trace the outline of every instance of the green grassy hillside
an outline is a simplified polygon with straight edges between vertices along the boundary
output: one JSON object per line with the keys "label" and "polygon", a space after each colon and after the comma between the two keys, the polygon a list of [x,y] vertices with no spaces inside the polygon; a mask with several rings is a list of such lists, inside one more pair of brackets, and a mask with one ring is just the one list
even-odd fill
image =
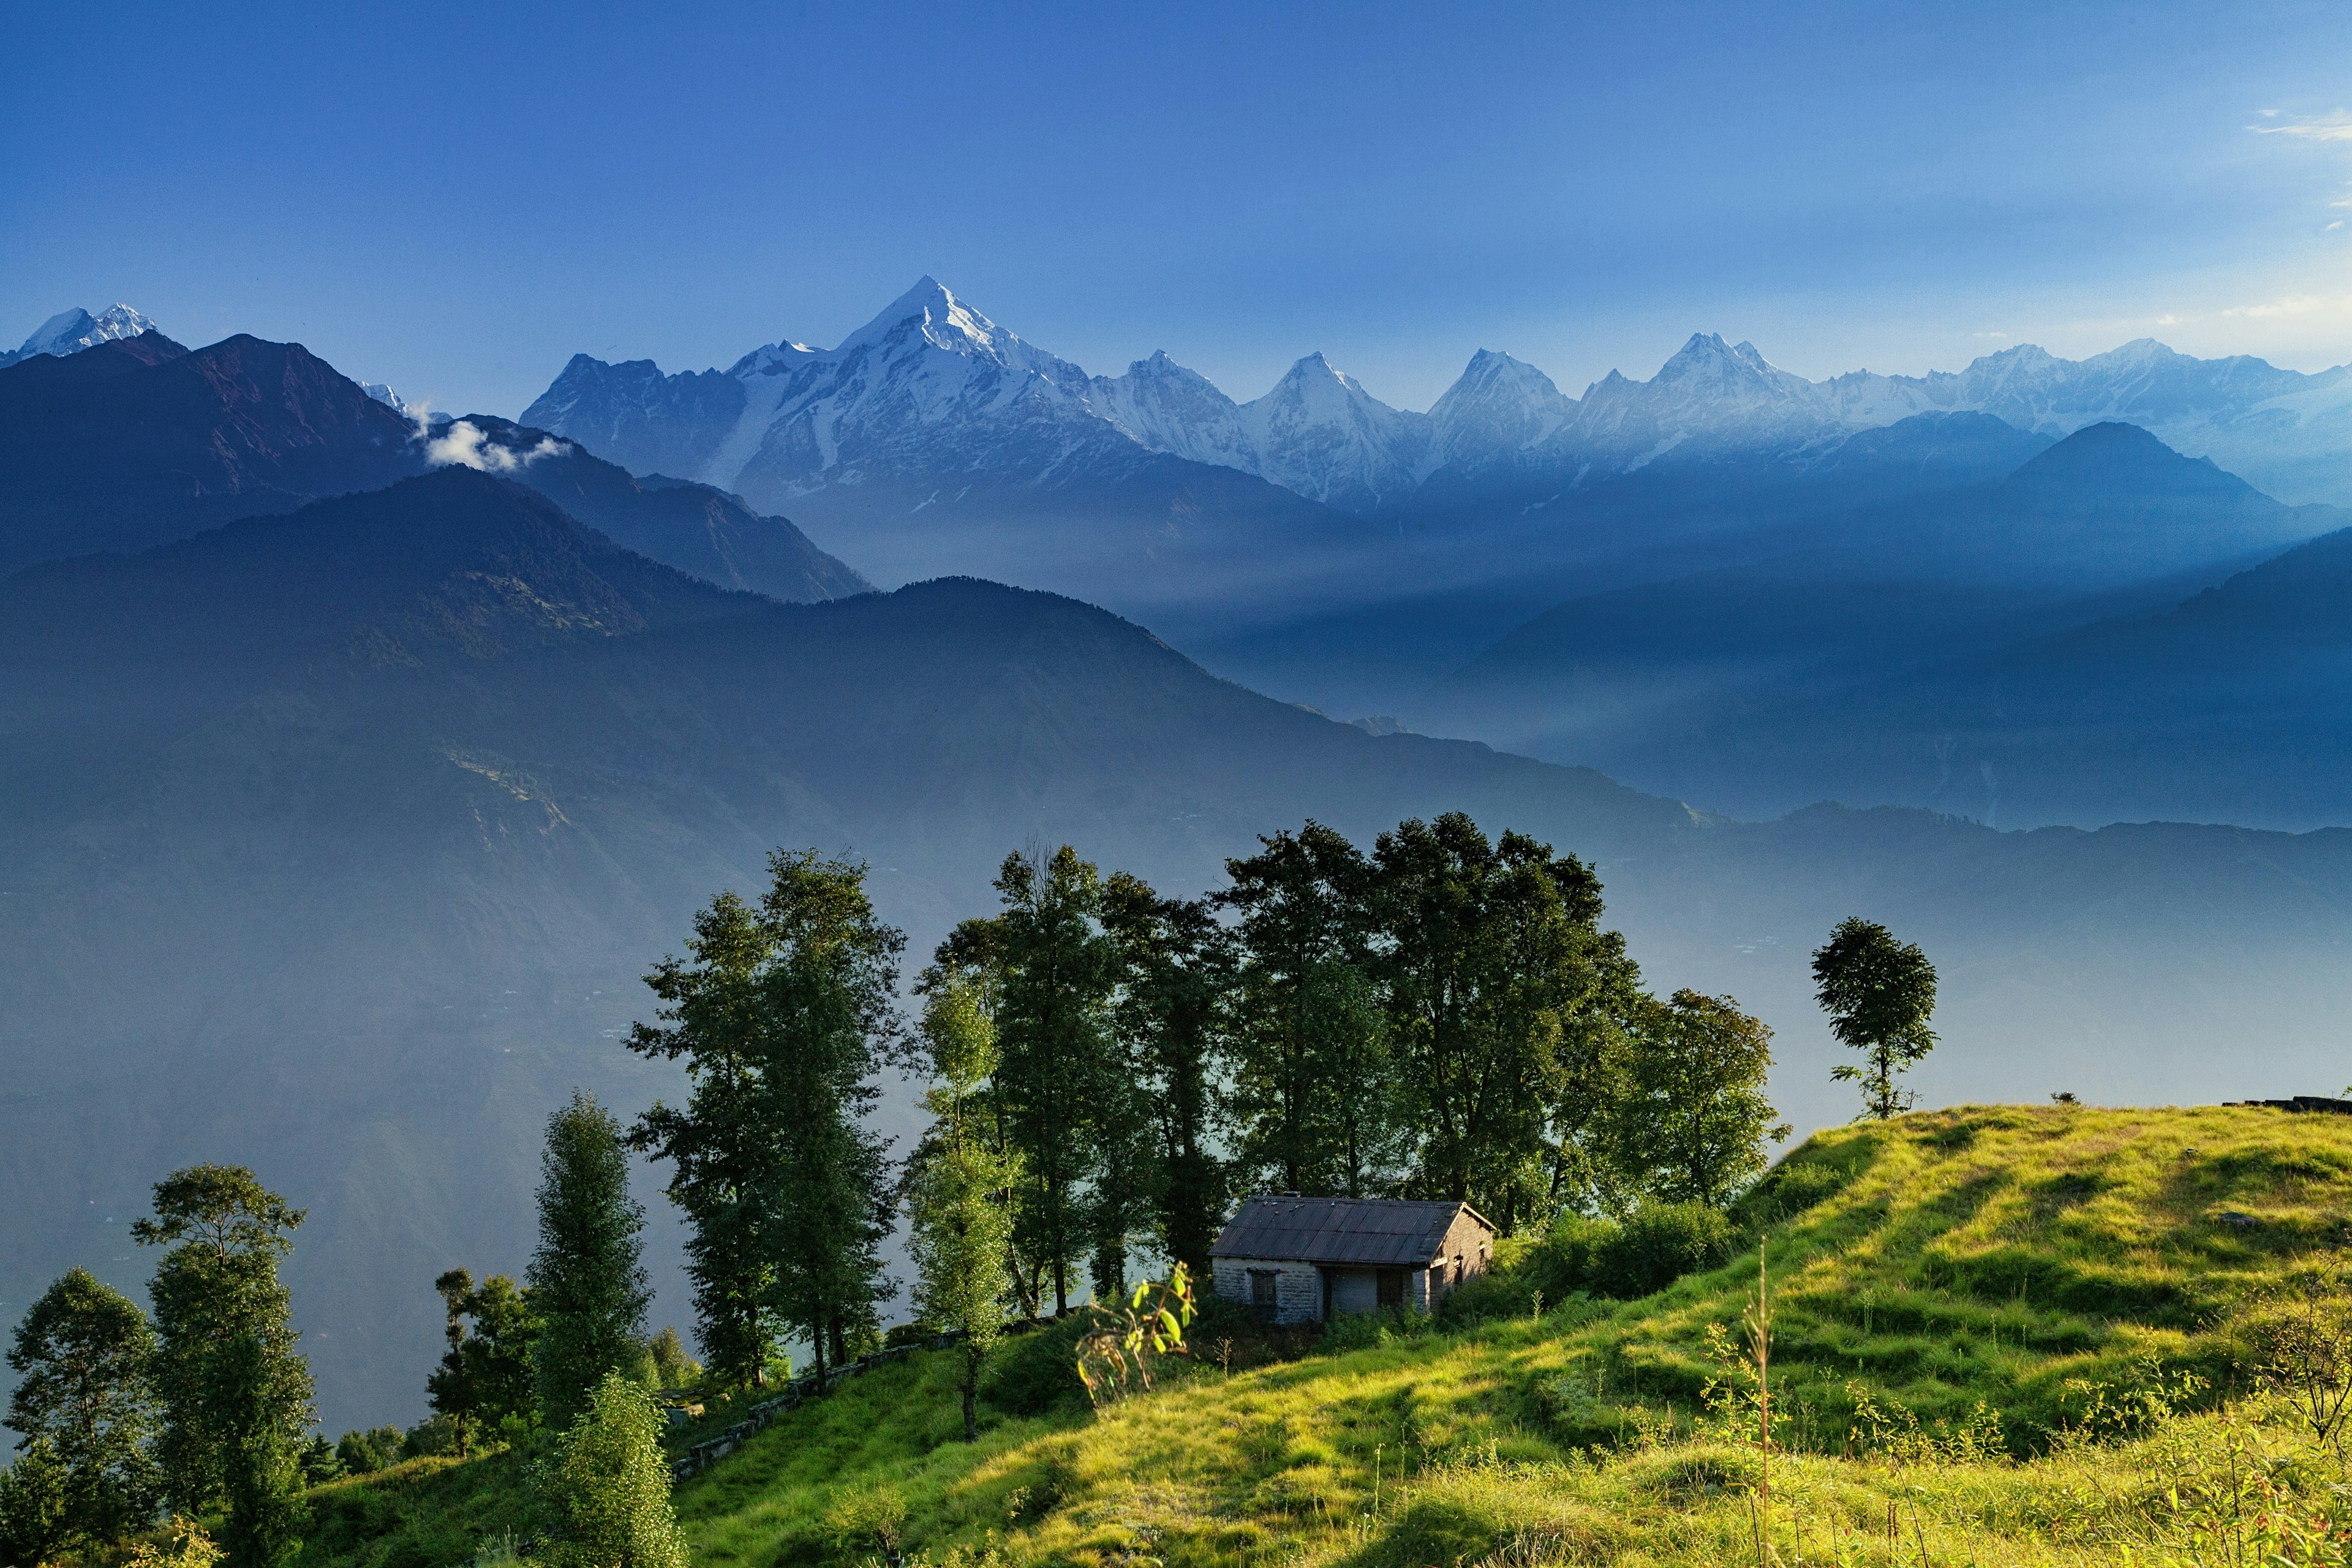
{"label": "green grassy hillside", "polygon": [[[930,1562],[1389,1564],[1585,1562],[1712,1563],[1756,1558],[1758,1450],[1707,1409],[1710,1327],[1736,1331],[1766,1244],[1775,1321],[1771,1374],[1780,1427],[1770,1531],[1781,1563],[2024,1563],[2221,1561],[2213,1528],[2321,1531],[2299,1562],[2321,1562],[2340,1467],[2252,1393],[2231,1314],[2251,1297],[2352,1243],[2352,1120],[2228,1108],[2147,1111],[1962,1108],[1817,1134],[1748,1201],[1746,1252],[1642,1301],[1534,1303],[1559,1249],[1520,1245],[1486,1300],[1507,1315],[1468,1327],[1351,1324],[1357,1344],[1225,1374],[1206,1357],[1105,1419],[1034,1387],[1048,1342],[1008,1346],[994,1411],[978,1445],[961,1444],[948,1358],[932,1355],[859,1379],[824,1405],[796,1412],[677,1495],[698,1565],[858,1562],[887,1544]],[[352,1521],[318,1536],[305,1563],[432,1568],[521,1519],[496,1459],[347,1482],[320,1493],[322,1514]]]}

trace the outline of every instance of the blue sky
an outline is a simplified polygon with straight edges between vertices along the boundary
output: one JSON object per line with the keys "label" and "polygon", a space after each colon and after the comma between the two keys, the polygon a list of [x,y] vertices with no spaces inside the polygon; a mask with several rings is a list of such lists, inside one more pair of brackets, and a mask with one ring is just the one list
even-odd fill
{"label": "blue sky", "polygon": [[2017,341],[2078,354],[2150,334],[2198,353],[2247,351],[2305,369],[2352,359],[2352,8],[2338,5],[1714,5],[436,6],[11,5],[0,12],[0,337],[13,342],[58,309],[130,300],[192,344],[239,331],[304,342],[347,371],[453,408],[518,411],[576,351],[700,369],[783,336],[830,345],[927,271],[1031,341],[1104,373],[1162,347],[1244,398],[1318,348],[1391,403],[1424,407],[1482,345],[1538,363],[1573,394],[1613,365],[1644,376],[1693,330],[1717,330],[1806,374],[1947,367]]}

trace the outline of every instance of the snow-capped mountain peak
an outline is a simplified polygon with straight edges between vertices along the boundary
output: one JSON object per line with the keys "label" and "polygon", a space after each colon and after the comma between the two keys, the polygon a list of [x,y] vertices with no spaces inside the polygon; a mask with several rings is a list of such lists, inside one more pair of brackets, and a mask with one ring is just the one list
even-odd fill
{"label": "snow-capped mountain peak", "polygon": [[153,321],[128,304],[117,303],[95,317],[83,309],[68,310],[47,320],[14,353],[0,353],[0,366],[41,355],[63,357],[110,341],[133,338],[155,328]]}
{"label": "snow-capped mountain peak", "polygon": [[1506,353],[1479,349],[1462,374],[1431,408],[1433,468],[1454,464],[1471,465],[1534,447],[1552,436],[1565,425],[1577,407],[1543,372]]}
{"label": "snow-capped mountain peak", "polygon": [[1203,375],[1176,363],[1163,349],[1146,359],[1133,362],[1120,377],[1095,377],[1089,389],[1092,405],[1100,415],[1146,447],[1205,463],[1255,472],[1255,455],[1242,427],[1239,406]]}
{"label": "snow-capped mountain peak", "polygon": [[1400,411],[1378,401],[1317,351],[1296,362],[1271,391],[1239,409],[1241,427],[1255,458],[1258,475],[1311,499],[1361,511],[1409,492],[1428,471],[1429,416]]}
{"label": "snow-capped mountain peak", "polygon": [[846,339],[833,353],[837,358],[910,331],[935,347],[957,353],[981,353],[1003,360],[1003,348],[1020,341],[960,300],[929,275]]}
{"label": "snow-capped mountain peak", "polygon": [[1783,398],[1800,395],[1813,384],[1769,363],[1750,342],[1728,345],[1719,333],[1696,333],[1669,359],[1649,384],[1654,388],[1675,388],[1704,395],[1734,397],[1759,393]]}
{"label": "snow-capped mountain peak", "polygon": [[361,389],[373,400],[406,417],[415,418],[421,411],[407,403],[393,387],[383,383],[360,383]]}

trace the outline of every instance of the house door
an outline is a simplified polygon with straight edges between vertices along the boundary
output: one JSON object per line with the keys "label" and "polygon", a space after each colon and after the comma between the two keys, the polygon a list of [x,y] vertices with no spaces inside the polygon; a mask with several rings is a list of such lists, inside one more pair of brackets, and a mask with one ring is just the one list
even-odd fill
{"label": "house door", "polygon": [[1249,1273],[1251,1287],[1251,1304],[1254,1316],[1261,1322],[1271,1323],[1276,1321],[1278,1310],[1277,1274],[1272,1270],[1251,1269]]}
{"label": "house door", "polygon": [[1383,1268],[1378,1271],[1377,1287],[1377,1305],[1381,1309],[1402,1308],[1404,1304],[1405,1293],[1405,1271],[1400,1268]]}

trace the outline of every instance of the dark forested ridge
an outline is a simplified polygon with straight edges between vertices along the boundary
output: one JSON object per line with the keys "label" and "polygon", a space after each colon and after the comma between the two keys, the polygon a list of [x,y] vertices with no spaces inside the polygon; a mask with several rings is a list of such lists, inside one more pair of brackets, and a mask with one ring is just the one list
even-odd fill
{"label": "dark forested ridge", "polygon": [[380,486],[425,468],[409,423],[298,344],[273,343],[241,334],[194,353],[153,331],[60,358],[37,356],[0,371],[0,572],[67,554],[137,550],[254,513],[290,510],[317,497]]}
{"label": "dark forested ridge", "polygon": [[[1739,1000],[1782,1031],[1783,1109],[1802,1123],[1848,1112],[1822,1081],[1803,945],[1860,908],[1937,953],[1948,1036],[1971,1042],[1921,1069],[1922,1093],[2038,1093],[2063,1087],[2137,1100],[2302,1089],[2331,1049],[2352,895],[2346,837],[2166,826],[2014,835],[1918,813],[1819,810],[1772,825],[1729,825],[1582,771],[1412,735],[1375,736],[1216,679],[1139,627],[1070,599],[959,580],[802,606],[719,590],[620,549],[516,485],[456,469],[134,556],[43,568],[0,587],[6,814],[0,839],[0,981],[12,999],[0,1045],[0,1182],[17,1205],[0,1273],[10,1312],[71,1260],[132,1285],[120,1231],[153,1173],[202,1159],[237,1160],[313,1211],[290,1277],[331,1426],[407,1409],[440,1322],[425,1281],[457,1262],[512,1272],[524,1252],[534,1129],[576,1082],[631,1113],[674,1080],[616,1046],[650,1004],[637,979],[714,888],[756,886],[770,847],[805,845],[865,859],[877,908],[922,951],[977,908],[1007,849],[1066,842],[1170,893],[1203,892],[1263,835],[1314,817],[1360,843],[1402,819],[1459,810],[1586,858],[1644,970]],[[675,1279],[676,1242],[654,1201],[656,1279]]]}

